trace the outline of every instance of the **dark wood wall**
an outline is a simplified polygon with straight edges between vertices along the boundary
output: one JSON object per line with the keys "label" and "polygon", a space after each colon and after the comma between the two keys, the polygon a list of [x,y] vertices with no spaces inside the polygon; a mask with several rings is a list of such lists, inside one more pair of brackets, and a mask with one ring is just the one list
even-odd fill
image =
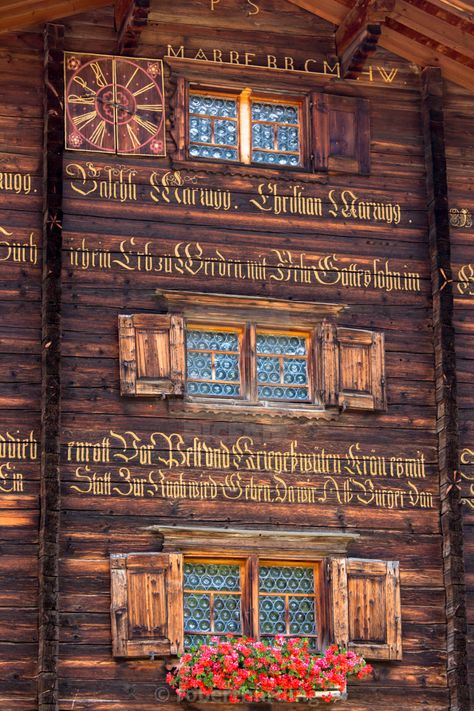
{"label": "dark wood wall", "polygon": [[[444,711],[448,708],[445,606],[439,502],[431,284],[427,227],[425,167],[419,74],[411,65],[381,50],[358,82],[334,82],[330,74],[294,74],[294,82],[306,82],[308,89],[338,91],[370,100],[371,175],[331,174],[327,176],[252,168],[238,169],[177,161],[172,132],[176,62],[166,63],[167,46],[183,47],[189,60],[199,52],[254,52],[256,65],[268,62],[268,54],[300,69],[309,57],[322,72],[334,64],[334,27],[293,6],[266,0],[255,17],[241,3],[222,0],[213,13],[206,4],[168,1],[154,4],[136,56],[165,58],[167,105],[167,158],[106,157],[78,152],[65,152],[62,297],[62,381],[59,711],[151,711],[168,704],[162,665],[157,661],[119,661],[111,653],[109,554],[159,550],[160,542],[146,528],[157,523],[193,523],[255,527],[340,528],[362,534],[349,550],[350,556],[401,561],[403,660],[376,664],[372,679],[354,685],[339,709],[389,711],[397,709]],[[282,420],[224,414],[203,416],[168,400],[121,398],[118,363],[117,315],[158,311],[157,288],[193,290],[346,304],[339,323],[385,333],[388,406],[387,412],[344,412],[329,420]],[[149,444],[152,433],[165,452],[166,437],[176,432],[188,447],[195,437],[214,447],[234,445],[239,437],[251,438],[255,449],[286,450],[295,439],[301,451],[323,450],[341,456],[347,479],[365,480],[351,454],[394,458],[403,472],[408,460],[424,458],[426,477],[375,478],[375,485],[403,493],[403,505],[365,504],[362,496],[346,504],[331,486],[316,504],[264,503],[240,500],[171,498],[149,484],[130,492],[126,479],[149,481],[151,466],[133,448]],[[25,475],[24,492],[1,495],[2,543],[0,598],[0,658],[1,710],[34,710],[37,497],[39,462],[18,462]],[[6,98],[1,107],[1,170],[34,176],[29,195],[0,190],[1,226],[26,240],[32,230],[40,242],[41,94],[41,37],[33,33],[5,39],[0,54]],[[0,324],[1,410],[6,429],[39,435],[40,258],[35,264],[0,260],[2,313]],[[65,49],[111,54],[116,50],[112,12],[106,9],[65,21]],[[458,123],[450,128],[450,169],[460,188],[455,197],[461,208],[470,199],[464,150],[471,96],[451,89],[449,110]],[[255,205],[259,184],[277,183],[280,194],[289,194],[295,181],[324,204],[322,217],[264,212]],[[469,448],[470,295],[459,294],[456,305],[463,447]],[[345,284],[343,272],[354,264],[373,273],[374,268],[417,275],[410,288]],[[228,210],[163,199],[163,188],[174,186],[168,171],[180,171],[178,186],[205,188],[232,205]],[[400,220],[355,219],[343,213],[343,191],[351,191],[357,199],[400,206]],[[205,274],[204,260],[267,260],[267,268],[244,279]],[[165,476],[223,480],[228,471],[174,468]],[[468,229],[454,231],[456,266],[470,263]],[[304,280],[300,257],[309,265],[325,264],[333,279]],[[116,185],[130,176],[133,183],[123,201],[110,192],[109,175]],[[232,77],[263,75],[235,64]],[[271,472],[254,472],[259,483],[274,483]],[[281,72],[267,68],[268,82],[283,81]],[[218,84],[218,65],[208,64],[209,75]],[[474,543],[467,536],[466,561]],[[286,476],[288,484],[298,484],[298,477]],[[472,569],[467,577],[473,599]],[[474,475],[474,464],[462,470]]]}
{"label": "dark wood wall", "polygon": [[[393,83],[384,82],[379,71],[375,79],[339,85],[369,99],[372,131],[371,176],[331,175],[328,179],[297,175],[307,194],[323,196],[325,217],[265,214],[250,204],[261,181],[276,180],[282,192],[289,192],[293,175],[273,171],[173,164],[192,185],[230,192],[238,210],[223,211],[152,201],[149,176],[156,170],[159,182],[170,166],[169,159],[107,159],[78,153],[65,155],[65,199],[63,295],[63,425],[60,678],[61,709],[130,709],[153,710],[163,677],[156,662],[113,661],[110,649],[109,553],[158,550],[158,541],[144,529],[151,524],[192,521],[204,524],[346,528],[363,534],[350,555],[401,561],[404,661],[376,665],[374,680],[352,688],[344,709],[402,709],[409,693],[410,709],[446,709],[444,601],[438,507],[430,282],[426,229],[424,156],[421,138],[419,78],[407,64],[381,52],[376,65],[397,70]],[[177,404],[150,399],[136,400],[119,397],[117,314],[157,311],[155,289],[161,287],[346,303],[349,307],[340,321],[345,325],[385,331],[389,411],[385,413],[346,413],[329,422],[250,420],[243,416],[198,417]],[[152,432],[181,434],[188,445],[195,436],[217,447],[221,441],[230,446],[241,436],[252,437],[255,448],[285,449],[293,439],[305,452],[319,446],[346,457],[351,444],[360,443],[360,453],[407,459],[424,453],[427,475],[419,487],[433,495],[431,508],[408,504],[402,509],[339,503],[333,491],[318,505],[286,504],[162,498],[159,490],[142,496],[124,496],[117,459],[111,464],[90,463],[88,473],[77,460],[77,442],[101,443],[106,437],[118,454],[122,435],[131,449],[134,432],[140,445],[148,442]],[[165,46],[185,46],[188,58],[201,47],[253,51],[258,55],[326,58],[333,53],[333,28],[309,15],[268,3],[255,25],[235,3],[224,12],[194,11],[194,4],[168,3],[151,15],[152,23],[144,33],[137,56],[161,57]],[[275,266],[275,250],[289,250],[295,255],[306,253],[308,261],[335,254],[341,267],[355,262],[370,269],[374,260],[389,261],[392,269],[419,273],[419,290],[404,291],[276,281],[277,267],[270,268],[265,279],[243,280],[180,271],[179,256],[172,261],[171,274],[159,266],[159,256],[174,253],[177,243],[191,243],[192,254],[213,257],[217,249],[229,259],[256,259],[263,254]],[[351,190],[367,199],[401,204],[402,216],[398,225],[329,216],[329,190]],[[100,197],[92,182],[82,180],[86,160],[104,175],[106,165],[136,170],[137,199],[124,202]],[[87,479],[94,471],[99,478],[110,472],[116,490],[109,495],[93,494]],[[88,51],[109,51],[102,15],[90,31],[95,40],[88,45]],[[66,48],[78,51],[89,28],[73,22],[66,35]],[[122,251],[143,252],[147,248],[155,257],[156,272],[139,270],[136,254],[124,260]],[[111,268],[91,261],[91,250],[109,250]],[[151,468],[131,461],[132,477],[147,477]],[[224,473],[190,470],[187,477],[212,474],[220,481]],[[396,481],[396,488],[409,492],[408,479]],[[328,84],[327,79],[312,78],[314,89]],[[259,472],[260,481],[269,482],[269,473]],[[172,103],[172,76],[166,88]],[[173,153],[174,145],[168,133],[168,150]]]}
{"label": "dark wood wall", "polygon": [[2,37],[0,52],[1,92],[0,125],[0,431],[0,703],[1,708],[33,711],[36,704],[37,613],[37,541],[38,520],[41,351],[41,239],[43,108],[42,87],[42,35],[33,33]]}
{"label": "dark wood wall", "polygon": [[446,96],[446,137],[449,186],[449,201],[451,213],[451,233],[456,341],[458,394],[459,438],[460,459],[459,472],[454,482],[460,487],[463,504],[465,581],[467,594],[466,598],[468,621],[468,647],[471,699],[474,697],[474,487],[473,404],[474,382],[472,373],[474,353],[473,317],[474,295],[474,251],[472,243],[474,230],[474,199],[472,189],[474,170],[472,124],[472,95],[453,85],[448,85]]}

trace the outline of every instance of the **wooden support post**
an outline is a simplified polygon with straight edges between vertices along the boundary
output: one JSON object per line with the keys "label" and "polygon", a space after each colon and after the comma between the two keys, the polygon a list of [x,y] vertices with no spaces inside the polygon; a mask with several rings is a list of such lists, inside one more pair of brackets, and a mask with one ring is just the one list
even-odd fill
{"label": "wooden support post", "polygon": [[38,662],[38,711],[58,711],[57,678],[58,642],[59,621],[58,614],[58,579],[60,504],[60,477],[59,468],[60,446],[60,380],[61,294],[62,206],[62,192],[63,184],[62,159],[64,140],[63,131],[63,48],[64,28],[58,25],[47,24],[44,31],[44,133],[43,156],[43,262],[42,285],[42,380],[41,403],[41,463],[39,557],[39,639]]}
{"label": "wooden support post", "polygon": [[355,5],[347,14],[336,32],[336,48],[341,68],[341,76],[350,79],[355,79],[363,69],[368,58],[375,51],[382,32],[382,25],[388,14],[395,8],[395,0],[358,0]]}
{"label": "wooden support post", "polygon": [[467,669],[467,629],[464,575],[462,518],[459,488],[451,485],[458,466],[458,436],[455,339],[453,320],[453,297],[451,281],[452,276],[447,178],[444,132],[443,95],[443,81],[440,69],[428,67],[422,71],[422,112],[425,148],[429,237],[433,302],[433,318],[435,358],[438,444],[441,508],[441,526],[443,541],[444,579],[446,594],[448,684],[450,695],[449,711],[470,711]]}
{"label": "wooden support post", "polygon": [[115,5],[115,27],[117,34],[117,54],[133,54],[137,48],[139,43],[141,33],[147,24],[150,7],[150,0],[116,0]]}

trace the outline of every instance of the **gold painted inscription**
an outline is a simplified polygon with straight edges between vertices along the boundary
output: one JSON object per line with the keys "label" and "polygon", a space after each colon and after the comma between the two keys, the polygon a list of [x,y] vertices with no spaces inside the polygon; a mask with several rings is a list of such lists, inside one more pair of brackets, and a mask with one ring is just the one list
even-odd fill
{"label": "gold painted inscription", "polygon": [[32,431],[25,436],[21,436],[19,432],[13,434],[8,431],[0,434],[0,461],[0,480],[0,494],[13,494],[24,493],[24,474],[17,469],[17,461],[34,461],[38,459],[38,443]]}
{"label": "gold painted inscription", "polygon": [[456,286],[459,293],[466,296],[474,296],[474,264],[466,264],[462,265],[458,271],[457,282]]}
{"label": "gold painted inscription", "polygon": [[9,261],[19,263],[36,265],[38,262],[38,245],[34,237],[33,231],[26,240],[15,238],[14,233],[7,230],[0,226],[0,262],[4,262]]}
{"label": "gold painted inscription", "polygon": [[[227,444],[221,441],[213,445],[197,435],[186,440],[181,434],[154,432],[145,438],[132,431],[121,433],[112,431],[97,441],[69,441],[66,446],[66,460],[75,466],[70,492],[84,495],[147,498],[268,502],[279,504],[325,504],[373,506],[386,509],[433,508],[433,494],[423,486],[427,477],[425,457],[421,451],[409,458],[377,453],[374,449],[364,454],[360,443],[352,443],[345,452],[333,452],[324,447],[315,446],[309,451],[300,447],[297,440],[291,441],[286,449],[273,449],[264,443],[261,447],[250,436],[242,436]],[[95,466],[101,465],[101,470],[95,471]]]}
{"label": "gold painted inscription", "polygon": [[29,195],[32,187],[32,176],[28,173],[25,174],[17,172],[10,172],[0,171],[0,191],[7,192],[12,192],[18,195],[20,194]]}
{"label": "gold painted inscription", "polygon": [[66,163],[65,172],[71,179],[70,184],[72,191],[81,196],[113,202],[146,204],[183,208],[192,208],[218,212],[240,211],[247,208],[258,214],[277,216],[291,216],[330,220],[348,220],[365,223],[392,225],[399,225],[402,220],[402,206],[397,202],[373,200],[355,191],[346,189],[331,189],[321,195],[310,195],[306,193],[308,187],[297,183],[283,186],[273,181],[259,183],[250,193],[246,204],[241,204],[242,197],[227,189],[205,187],[197,185],[197,177],[185,174],[179,171],[151,172],[142,179],[147,185],[140,185],[137,181],[137,171],[121,166],[97,166],[91,162],[81,163]]}
{"label": "gold painted inscription", "polygon": [[251,281],[273,281],[282,283],[381,290],[387,292],[421,292],[421,274],[409,271],[406,264],[400,269],[394,269],[388,259],[373,258],[368,264],[349,262],[334,254],[320,256],[280,249],[271,249],[264,253],[260,252],[254,259],[239,258],[226,254],[223,249],[205,247],[198,242],[178,242],[170,252],[159,253],[159,243],[149,241],[139,250],[134,238],[122,240],[116,252],[108,248],[91,248],[83,237],[78,246],[69,246],[69,265],[84,271],[95,269],[104,270],[117,269],[132,272],[193,276]]}
{"label": "gold painted inscription", "polygon": [[[271,54],[265,54],[257,60],[257,53],[238,49],[224,50],[217,47],[205,48],[201,47],[190,49],[183,45],[175,46],[168,44],[166,56],[171,58],[176,57],[208,62],[216,64],[227,64],[243,66],[259,66],[270,70],[285,71],[299,71],[326,76],[330,76],[341,79],[341,67],[339,62],[329,59],[310,57],[298,60],[291,55],[278,56]],[[357,80],[390,84],[395,80],[398,74],[398,68],[388,67],[377,65],[369,65],[358,75]],[[210,0],[216,4],[220,1]]]}
{"label": "gold painted inscription", "polygon": [[[460,474],[462,490],[461,502],[467,507],[474,510],[474,475],[469,474],[465,471],[461,471]],[[474,465],[474,449],[465,448],[461,451],[460,458],[460,462],[461,466],[466,465]],[[463,482],[467,482],[465,489]]]}

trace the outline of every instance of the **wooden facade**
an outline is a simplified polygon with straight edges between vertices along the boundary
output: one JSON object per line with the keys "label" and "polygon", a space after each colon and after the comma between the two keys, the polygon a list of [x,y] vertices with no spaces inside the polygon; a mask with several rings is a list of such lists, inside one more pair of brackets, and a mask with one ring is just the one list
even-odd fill
{"label": "wooden facade", "polygon": [[[314,567],[318,645],[336,641],[364,653],[375,667],[369,679],[352,684],[337,708],[355,711],[468,711],[474,697],[474,260],[472,11],[463,1],[354,2],[299,0],[140,0],[115,3],[79,0],[73,3],[8,1],[0,11],[0,654],[0,709],[12,711],[174,711],[179,703],[165,681],[169,659],[184,648],[182,562],[206,560],[236,561],[243,571],[243,632],[258,634],[258,565],[280,561]],[[231,347],[193,345],[191,333],[231,334]],[[302,352],[258,350],[267,337],[293,339]],[[258,119],[256,106],[289,107],[285,118]],[[210,370],[192,375],[191,353],[205,354]],[[230,352],[234,375],[218,376],[216,362]],[[267,382],[259,369],[271,353],[277,380]],[[274,134],[257,152],[255,135],[272,122]],[[195,140],[191,129],[205,116],[210,131]],[[205,96],[228,114],[194,108]],[[290,359],[301,380],[287,380]],[[280,133],[294,138],[280,150]]]}

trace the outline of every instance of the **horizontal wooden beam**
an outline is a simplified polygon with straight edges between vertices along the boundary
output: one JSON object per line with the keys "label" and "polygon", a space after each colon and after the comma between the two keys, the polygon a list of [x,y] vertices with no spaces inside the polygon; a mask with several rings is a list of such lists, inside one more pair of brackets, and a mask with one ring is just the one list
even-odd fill
{"label": "horizontal wooden beam", "polygon": [[[401,32],[385,27],[379,41],[380,46],[408,60],[421,66],[438,66],[442,69],[445,79],[452,81],[474,92],[474,71],[464,63],[455,60],[430,47],[408,37]],[[288,0],[292,3],[337,25],[341,24],[348,12],[348,5],[340,0]]]}
{"label": "horizontal wooden beam", "polygon": [[43,0],[31,0],[27,2],[21,0],[17,2],[2,3],[0,7],[0,33],[16,31],[35,25],[55,20],[113,4],[113,0],[51,0],[47,3]]}

